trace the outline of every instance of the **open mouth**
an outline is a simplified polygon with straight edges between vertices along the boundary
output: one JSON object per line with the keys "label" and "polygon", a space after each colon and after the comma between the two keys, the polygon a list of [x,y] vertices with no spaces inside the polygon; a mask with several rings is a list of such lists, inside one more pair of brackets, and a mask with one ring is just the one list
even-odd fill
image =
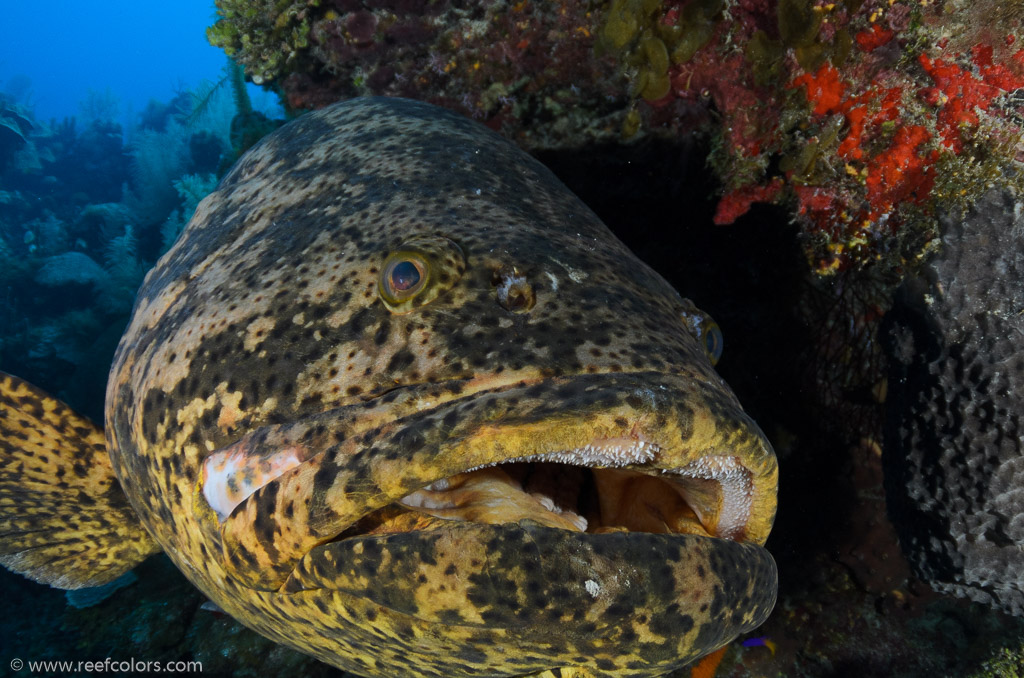
{"label": "open mouth", "polygon": [[[547,527],[586,533],[633,532],[694,535],[744,541],[753,493],[753,474],[733,455],[708,455],[676,470],[646,466],[661,453],[658,445],[635,437],[599,441],[568,451],[532,455],[475,467],[435,481],[361,517],[329,542],[337,542],[349,538],[438,528],[450,520],[496,525],[530,520]],[[204,494],[222,521],[243,501],[266,485],[303,463],[301,448],[292,445],[272,455],[263,457],[250,454],[252,446],[243,444],[210,456],[204,467]]]}
{"label": "open mouth", "polygon": [[[494,384],[443,402],[434,393],[401,392],[401,399],[323,413],[304,420],[257,430],[205,458],[197,507],[208,519],[200,522],[232,575],[245,586],[318,607],[319,613],[377,619],[373,624],[396,624],[397,633],[440,633],[456,646],[463,635],[499,643],[513,629],[522,647],[541,647],[568,634],[584,647],[579,656],[635,652],[641,665],[671,669],[762,623],[774,605],[778,570],[764,545],[774,517],[778,469],[769,443],[732,397],[709,384],[675,375],[639,373],[581,375],[532,383]],[[526,673],[558,664],[540,653],[519,667]]]}
{"label": "open mouth", "polygon": [[[774,516],[777,469],[772,451],[762,433],[740,408],[704,384],[667,374],[582,375],[577,377],[489,387],[427,409],[410,404],[399,418],[394,414],[401,401],[371,403],[381,414],[363,407],[327,412],[306,420],[259,429],[208,456],[203,465],[200,508],[215,514],[205,529],[220,545],[236,577],[262,590],[357,589],[352,572],[319,571],[344,562],[352,569],[363,551],[382,549],[398,562],[398,553],[483,549],[474,539],[493,546],[498,535],[543,529],[566,548],[618,536],[640,544],[658,536],[659,552],[670,553],[695,539],[756,547],[765,542]],[[477,559],[490,559],[486,549]]]}
{"label": "open mouth", "polygon": [[[544,454],[538,461],[516,460],[466,471],[436,482],[362,518],[337,538],[427,529],[439,523],[424,518],[499,524],[531,520],[548,527],[594,534],[625,532],[685,534],[743,540],[749,505],[751,474],[732,457],[707,458],[675,473],[648,474],[633,470],[586,465],[587,458],[581,454]],[[558,456],[567,461],[547,461]]]}

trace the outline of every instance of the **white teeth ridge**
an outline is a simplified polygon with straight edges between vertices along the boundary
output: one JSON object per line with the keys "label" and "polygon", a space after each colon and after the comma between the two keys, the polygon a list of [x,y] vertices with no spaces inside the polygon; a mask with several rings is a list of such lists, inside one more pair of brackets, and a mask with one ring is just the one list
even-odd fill
{"label": "white teeth ridge", "polygon": [[661,449],[657,444],[642,440],[638,440],[629,445],[621,445],[589,444],[576,449],[525,456],[476,466],[462,472],[466,473],[506,463],[527,462],[554,462],[587,467],[621,468],[631,465],[648,463],[654,460]]}
{"label": "white teeth ridge", "polygon": [[573,450],[533,455],[514,460],[529,462],[558,462],[581,466],[596,466],[612,468],[619,468],[636,464],[643,464],[652,461],[661,449],[655,444],[641,441],[637,441],[630,446],[609,446],[597,444],[590,444]]}
{"label": "white teeth ridge", "polygon": [[709,455],[692,462],[683,468],[663,471],[680,477],[715,481],[721,492],[721,506],[718,524],[718,535],[731,539],[742,531],[749,518],[752,506],[753,488],[750,471],[739,462],[735,457],[727,455]]}

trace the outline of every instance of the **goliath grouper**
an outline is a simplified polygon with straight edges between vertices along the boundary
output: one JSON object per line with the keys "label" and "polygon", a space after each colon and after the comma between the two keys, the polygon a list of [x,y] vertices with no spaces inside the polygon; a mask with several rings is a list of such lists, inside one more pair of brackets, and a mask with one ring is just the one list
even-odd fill
{"label": "goliath grouper", "polygon": [[65,589],[107,583],[160,548],[217,606],[261,634],[351,672],[368,676],[662,675],[759,626],[774,606],[777,572],[764,547],[775,514],[777,467],[772,448],[711,365],[720,337],[711,320],[638,259],[542,165],[477,123],[429,105],[400,99],[359,99],[314,112],[274,132],[246,155],[202,203],[180,239],[145,279],[109,376],[104,433],[42,392],[11,376],[1,378],[0,560],[10,569]]}

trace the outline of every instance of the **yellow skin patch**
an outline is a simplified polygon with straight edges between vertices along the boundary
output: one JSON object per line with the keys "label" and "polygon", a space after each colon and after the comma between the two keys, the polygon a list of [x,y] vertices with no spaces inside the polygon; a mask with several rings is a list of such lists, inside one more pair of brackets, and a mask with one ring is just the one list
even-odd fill
{"label": "yellow skin patch", "polygon": [[[124,568],[148,550],[147,530],[188,578],[230,615],[266,636],[361,676],[659,676],[708,653],[761,623],[774,606],[777,570],[764,545],[775,515],[777,464],[770,444],[711,366],[720,342],[707,340],[712,321],[633,255],[550,172],[507,142],[471,121],[425,104],[395,99],[359,99],[312,113],[278,130],[250,151],[202,204],[179,240],[147,278],[112,368],[107,394],[105,472],[95,431],[88,432],[100,490],[118,479],[141,524],[85,524],[78,534],[86,561],[109,559],[132,543]],[[17,486],[27,455],[4,432],[11,488]],[[39,429],[40,445],[76,447],[63,430]],[[20,559],[21,541],[0,538],[0,554]],[[20,498],[0,485],[0,508],[17,509]],[[38,502],[34,520],[52,526]],[[69,566],[63,575],[65,583],[83,575]],[[38,426],[14,424],[10,435]]]}
{"label": "yellow skin patch", "polygon": [[[160,549],[143,527],[120,490],[111,468],[102,431],[62,403],[17,378],[0,372],[0,551],[0,564],[39,582],[67,589],[104,585]],[[69,551],[79,554],[69,559]]]}

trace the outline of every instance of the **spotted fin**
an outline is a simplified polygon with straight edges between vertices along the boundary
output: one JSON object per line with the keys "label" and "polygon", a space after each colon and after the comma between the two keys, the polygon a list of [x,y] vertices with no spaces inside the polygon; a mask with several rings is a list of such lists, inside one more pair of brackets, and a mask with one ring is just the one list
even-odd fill
{"label": "spotted fin", "polygon": [[0,372],[0,564],[35,581],[66,589],[101,586],[113,580],[159,549],[129,504],[111,467],[102,430],[61,402],[16,377]]}

